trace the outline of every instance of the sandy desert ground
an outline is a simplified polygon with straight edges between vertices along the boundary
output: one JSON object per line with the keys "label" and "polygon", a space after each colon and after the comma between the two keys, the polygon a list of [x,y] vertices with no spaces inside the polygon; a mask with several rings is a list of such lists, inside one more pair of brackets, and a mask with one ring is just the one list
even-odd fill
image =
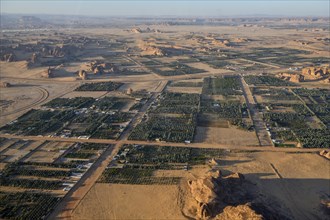
{"label": "sandy desert ground", "polygon": [[[64,161],[60,150],[70,151],[74,142],[91,142],[113,144],[88,161],[93,165],[57,205],[53,207],[54,211],[46,218],[53,219],[204,219],[190,213],[198,212],[193,208],[189,209],[190,181],[196,181],[211,169],[226,174],[239,173],[244,175],[244,182],[247,186],[243,202],[232,206],[250,204],[253,209],[267,219],[328,219],[330,195],[330,160],[318,154],[322,149],[286,148],[275,147],[275,141],[271,138],[265,116],[266,110],[259,108],[259,104],[279,104],[286,105],[299,104],[312,113],[308,117],[307,124],[310,128],[328,130],[327,115],[320,117],[307,107],[312,104],[328,105],[327,95],[322,95],[316,100],[311,95],[298,99],[273,100],[251,92],[254,87],[265,89],[276,88],[293,93],[289,86],[258,85],[244,84],[244,77],[248,75],[258,76],[262,74],[279,78],[280,73],[300,74],[302,66],[316,65],[318,69],[329,61],[329,30],[325,28],[307,28],[303,26],[294,29],[285,22],[278,27],[273,24],[239,25],[171,25],[167,24],[139,25],[140,30],[152,29],[161,31],[135,33],[131,30],[137,27],[79,28],[41,31],[35,30],[23,35],[3,32],[7,40],[11,38],[28,46],[27,50],[16,54],[18,60],[11,62],[1,61],[0,80],[11,84],[1,87],[0,126],[8,124],[32,109],[42,110],[44,104],[56,98],[91,97],[95,99],[110,98],[129,98],[125,105],[110,112],[132,114],[117,138],[111,140],[86,137],[63,137],[50,134],[26,137],[20,134],[12,134],[10,138],[39,140],[23,150],[16,146],[13,139],[6,139],[0,147],[0,168],[4,171],[7,163],[20,162],[52,163]],[[157,169],[152,177],[181,177],[179,184],[131,184],[99,183],[99,178],[125,144],[194,147],[222,149],[226,152],[212,166],[208,162],[187,168],[174,170]],[[192,139],[178,143],[167,142],[156,137],[144,140],[130,140],[130,135],[134,129],[154,115],[177,117],[178,112],[153,112],[152,107],[156,108],[162,105],[160,97],[166,93],[199,94],[195,112],[189,112],[189,117],[195,117],[203,107],[211,108],[225,102],[239,103],[239,118],[254,125],[251,130],[234,125],[230,117],[212,121],[208,126],[198,121],[194,125]],[[40,56],[41,62],[31,64],[31,42],[38,41],[43,46],[46,35],[55,42],[71,39],[75,48],[64,57],[50,54]],[[238,77],[241,87],[232,95],[217,94],[215,89],[206,95],[203,78],[217,79],[224,77]],[[73,91],[78,87],[86,83],[105,82],[123,83],[116,91]],[[309,81],[296,82],[297,88],[329,89],[329,72],[322,77]],[[98,65],[112,64],[101,74],[89,70],[94,62]],[[295,108],[274,106],[272,113],[295,113]],[[0,186],[2,192],[24,192],[21,187]],[[48,145],[42,151],[34,148],[41,143],[54,140],[61,142]],[[140,92],[148,98],[140,103],[141,98],[133,96],[131,92]],[[287,53],[298,61],[288,64],[285,57]],[[217,211],[211,216],[217,219],[227,219]],[[61,128],[67,130],[71,128],[67,120]],[[135,104],[142,104],[138,110],[129,110]],[[286,143],[298,146],[297,141],[290,140]],[[181,110],[178,103],[171,111]],[[13,48],[10,41],[6,41],[8,48]],[[210,105],[201,107],[201,100]],[[92,107],[88,106],[83,111],[91,111]],[[102,128],[108,123],[102,123],[98,128]],[[48,73],[49,68],[53,70],[53,75]],[[149,134],[149,129],[140,135]],[[21,161],[25,154],[30,156]],[[247,115],[243,118],[244,107]],[[207,212],[205,206],[201,213]],[[81,75],[83,69],[86,76]],[[2,133],[2,137],[9,137]]]}
{"label": "sandy desert ground", "polygon": [[[243,174],[245,178],[258,188],[259,199],[263,200],[265,204],[271,204],[272,209],[278,212],[281,212],[291,219],[326,219],[326,214],[321,206],[321,201],[327,198],[328,195],[330,174],[327,169],[329,161],[314,153],[264,152],[266,151],[255,152],[251,151],[241,152],[237,150],[220,159],[218,168],[223,172],[238,172]],[[188,179],[193,179],[197,176],[202,175],[210,168],[206,166],[182,172],[174,172],[173,176],[180,176],[183,178],[181,184],[177,185],[134,185],[110,184],[96,183],[73,212],[73,219],[88,219],[92,218],[103,219],[134,219],[138,218],[145,219],[186,219],[179,207],[181,207],[185,196],[181,192]],[[170,171],[165,175],[170,176]],[[326,169],[319,169],[322,167]]]}

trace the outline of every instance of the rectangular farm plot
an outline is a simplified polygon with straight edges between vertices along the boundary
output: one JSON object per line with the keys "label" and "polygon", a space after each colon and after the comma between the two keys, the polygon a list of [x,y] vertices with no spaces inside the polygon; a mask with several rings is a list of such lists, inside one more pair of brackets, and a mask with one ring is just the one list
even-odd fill
{"label": "rectangular farm plot", "polygon": [[134,98],[104,97],[99,99],[95,99],[90,97],[77,97],[75,98],[57,98],[44,105],[49,108],[37,109],[39,110],[33,109],[23,115],[13,122],[4,126],[0,129],[1,133],[8,133],[22,135],[44,135],[64,137],[78,137],[83,136],[87,138],[92,136],[98,138],[118,138],[121,133],[133,117],[133,113],[129,112],[121,112],[121,110],[128,109],[134,104]]}
{"label": "rectangular farm plot", "polygon": [[175,142],[180,142],[191,141],[193,140],[194,132],[196,124],[196,115],[174,116],[168,116],[152,115],[147,120],[142,122],[136,126],[132,132],[129,137],[130,140],[153,140]]}
{"label": "rectangular farm plot", "polygon": [[328,105],[330,99],[329,90],[297,88],[291,90],[285,89],[276,89],[272,88],[264,89],[254,88],[253,93],[261,95],[264,100],[266,96],[269,102],[260,102],[259,108],[263,110],[268,129],[272,139],[276,146],[300,146],[308,148],[319,147],[328,147],[330,134],[329,125],[329,117],[330,109]]}
{"label": "rectangular farm plot", "polygon": [[225,76],[227,77],[217,78],[204,78],[203,87],[202,93],[208,95],[222,95],[226,96],[231,95],[242,95],[242,89],[240,80],[238,76]]}
{"label": "rectangular farm plot", "polygon": [[152,67],[151,69],[156,73],[163,76],[171,76],[180,75],[184,75],[200,73],[206,72],[204,70],[192,67],[182,63],[178,62],[173,62],[168,64],[167,63],[166,67],[156,68],[158,67]]}
{"label": "rectangular farm plot", "polygon": [[[81,153],[74,150],[83,150],[94,154],[96,158],[109,146],[104,144],[88,143],[83,144],[79,143],[53,142],[46,141],[35,150],[27,154],[26,160],[21,160],[6,164],[1,173],[0,180],[0,186],[5,188],[0,194],[0,201],[1,218],[10,219],[18,218],[27,219],[42,219],[50,213],[61,199],[75,184],[84,174],[88,170],[92,164],[93,160],[85,160],[81,159]],[[73,161],[64,160],[60,159],[63,153],[75,153],[78,158]],[[27,141],[32,145],[39,142]],[[21,143],[17,141],[17,148]],[[57,154],[55,157],[53,153]]]}
{"label": "rectangular farm plot", "polygon": [[20,117],[12,123],[8,124],[4,126],[0,129],[1,133],[7,133],[21,135],[42,135],[53,134],[57,131],[63,127],[66,122],[75,116],[74,110],[67,110],[63,111],[55,110],[38,110],[32,109]]}
{"label": "rectangular farm plot", "polygon": [[196,113],[198,109],[199,101],[200,103],[200,98],[199,94],[174,93],[164,93],[159,99],[157,106],[152,110],[150,111],[154,113],[186,114]]}
{"label": "rectangular farm plot", "polygon": [[245,130],[234,127],[213,127],[197,126],[196,129],[196,134],[194,138],[194,142],[197,143],[220,144],[224,145],[237,146],[258,146],[259,144],[258,140],[255,134],[255,132]]}
{"label": "rectangular farm plot", "polygon": [[5,163],[13,162],[17,161],[23,158],[32,151],[38,147],[44,142],[40,141],[27,141],[17,140],[13,140],[14,142],[1,152],[1,155],[6,158],[0,161],[3,162],[7,162]]}
{"label": "rectangular farm plot", "polygon": [[43,105],[50,108],[87,108],[91,106],[93,104],[94,100],[92,97],[76,97],[74,98],[56,98]]}
{"label": "rectangular farm plot", "polygon": [[72,160],[76,159],[81,160],[91,160],[95,159],[106,149],[107,145],[101,144],[86,143],[82,144],[75,144],[73,148],[67,153],[63,156],[66,158]]}
{"label": "rectangular farm plot", "polygon": [[103,82],[87,83],[83,84],[74,90],[77,91],[112,91],[117,90],[120,86],[124,85],[122,83],[112,82],[108,81],[110,82]]}
{"label": "rectangular farm plot", "polygon": [[1,192],[0,194],[1,202],[0,207],[1,213],[1,217],[5,219],[11,219],[20,216],[24,217],[26,219],[41,219],[48,214],[50,209],[51,209],[60,201],[60,197],[57,197],[53,195],[44,193],[26,192],[19,192],[11,193]]}
{"label": "rectangular farm plot", "polygon": [[200,99],[198,94],[172,93],[163,93],[150,108],[147,115],[141,123],[136,126],[128,138],[134,140],[151,140],[175,142],[179,142],[192,141],[196,124],[196,112],[198,111],[199,99]]}
{"label": "rectangular farm plot", "polygon": [[29,162],[48,163],[52,163],[56,160],[67,150],[74,145],[74,143],[64,142],[51,142],[47,141],[38,147],[38,149],[32,152],[24,158],[24,162]]}
{"label": "rectangular farm plot", "polygon": [[[218,158],[222,156],[224,152],[222,149],[206,149],[183,147],[161,146],[128,145],[124,145],[115,157],[115,160],[110,165],[110,167],[105,170],[98,181],[101,183],[151,185],[174,185],[178,184],[184,172],[189,167],[197,165],[204,165],[209,158]],[[161,176],[159,172],[160,170],[169,171],[167,172],[162,172]],[[183,172],[177,172],[180,170]]]}
{"label": "rectangular farm plot", "polygon": [[249,76],[245,76],[244,78],[247,84],[252,84],[256,86],[264,85],[271,86],[296,86],[294,83],[282,80],[281,79],[270,76],[263,76],[247,75]]}

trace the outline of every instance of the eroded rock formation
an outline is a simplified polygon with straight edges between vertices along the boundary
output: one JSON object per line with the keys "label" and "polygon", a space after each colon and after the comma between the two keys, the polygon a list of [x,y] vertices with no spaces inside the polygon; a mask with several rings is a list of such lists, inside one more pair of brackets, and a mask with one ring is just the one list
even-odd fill
{"label": "eroded rock formation", "polygon": [[330,70],[328,65],[324,65],[324,66],[315,67],[315,66],[310,67],[306,67],[301,70],[301,73],[279,73],[277,76],[282,79],[297,83],[299,82],[318,81],[321,83],[330,83]]}
{"label": "eroded rock formation", "polygon": [[321,150],[323,151],[320,151],[319,155],[320,153],[320,156],[326,157],[324,158],[330,159],[330,151],[325,150]]}
{"label": "eroded rock formation", "polygon": [[41,76],[45,78],[53,78],[54,76],[54,72],[52,68],[50,67],[48,67],[42,74]]}
{"label": "eroded rock formation", "polygon": [[7,62],[12,62],[16,60],[16,58],[14,54],[12,53],[7,54],[3,55],[2,59],[0,60]]}
{"label": "eroded rock formation", "polygon": [[8,82],[1,82],[0,85],[0,87],[4,88],[11,87],[11,84]]}
{"label": "eroded rock formation", "polygon": [[[247,192],[245,191],[243,186],[245,179],[242,174],[236,173],[225,176],[219,171],[210,171],[203,177],[198,178],[194,180],[188,180],[188,192],[186,196],[185,204],[182,212],[187,216],[196,219],[232,219],[230,220],[247,219],[244,217],[250,217],[256,220],[263,219],[263,217],[254,211],[247,202]],[[214,160],[209,163],[215,164]]]}
{"label": "eroded rock formation", "polygon": [[84,80],[88,79],[87,74],[88,73],[84,70],[80,70],[78,73],[79,77]]}

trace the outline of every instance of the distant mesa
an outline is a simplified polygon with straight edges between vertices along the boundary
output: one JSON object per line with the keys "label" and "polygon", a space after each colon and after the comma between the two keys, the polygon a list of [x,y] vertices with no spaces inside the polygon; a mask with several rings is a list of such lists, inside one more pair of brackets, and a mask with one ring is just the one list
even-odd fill
{"label": "distant mesa", "polygon": [[48,46],[44,46],[41,50],[41,52],[43,55],[44,56],[56,57],[60,57],[69,56],[78,50],[78,49],[80,49],[73,45],[65,45],[61,44],[63,45],[52,47]]}
{"label": "distant mesa", "polygon": [[141,54],[144,55],[150,55],[161,56],[165,56],[165,54],[163,50],[154,46],[147,46],[141,49],[143,50]]}
{"label": "distant mesa", "polygon": [[116,65],[109,63],[98,61],[93,61],[89,63],[88,62],[87,67],[90,68],[86,71],[90,71],[94,73],[94,74],[98,74],[109,73],[118,72],[119,70],[119,69]]}
{"label": "distant mesa", "polygon": [[127,31],[134,33],[162,33],[160,30],[156,29],[152,29],[148,27],[146,29],[142,30],[142,29],[138,27],[136,28],[131,28],[133,29]]}
{"label": "distant mesa", "polygon": [[226,39],[222,40],[213,39],[212,44],[217,46],[224,47],[231,47],[232,45],[230,41]]}

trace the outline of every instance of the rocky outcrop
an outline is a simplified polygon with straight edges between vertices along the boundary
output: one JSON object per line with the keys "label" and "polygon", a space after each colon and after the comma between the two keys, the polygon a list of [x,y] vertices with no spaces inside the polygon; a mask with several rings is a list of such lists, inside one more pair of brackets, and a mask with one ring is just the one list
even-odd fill
{"label": "rocky outcrop", "polygon": [[84,70],[80,70],[78,73],[79,77],[83,80],[84,80],[88,79],[87,74],[88,73]]}
{"label": "rocky outcrop", "polygon": [[46,46],[41,49],[41,53],[45,56],[60,57],[62,57],[67,56],[72,54],[79,49],[75,46],[71,45],[62,45],[53,47]]}
{"label": "rocky outcrop", "polygon": [[304,80],[304,76],[300,74],[295,74],[291,76],[289,80],[290,81],[296,83],[303,82]]}
{"label": "rocky outcrop", "polygon": [[8,82],[1,82],[0,85],[0,87],[5,88],[11,87],[11,84]]}
{"label": "rocky outcrop", "polygon": [[278,77],[281,79],[289,81],[296,83],[303,82],[304,80],[304,76],[300,74],[288,73],[280,73],[279,72]]}
{"label": "rocky outcrop", "polygon": [[142,30],[139,28],[134,28],[130,30],[132,31],[130,32],[135,33],[142,33]]}
{"label": "rocky outcrop", "polygon": [[[183,208],[184,214],[189,217],[199,219],[246,219],[245,216],[258,220],[259,219],[263,219],[262,216],[257,214],[247,203],[247,199],[248,195],[243,186],[245,179],[243,175],[238,173],[231,174],[226,176],[222,175],[220,171],[210,171],[203,177],[192,180],[188,180],[188,194],[186,197],[185,208]],[[215,160],[211,160],[209,164],[218,164]]]}
{"label": "rocky outcrop", "polygon": [[323,66],[319,67],[306,67],[302,69],[302,75],[306,76],[311,75],[309,76],[319,77],[324,75],[329,74],[329,67],[327,66]]}
{"label": "rocky outcrop", "polygon": [[0,59],[3,61],[7,62],[11,62],[16,61],[16,58],[14,54],[13,53],[10,53],[3,55],[4,56]]}
{"label": "rocky outcrop", "polygon": [[86,65],[89,67],[88,71],[90,71],[94,73],[95,74],[101,74],[105,73],[118,72],[119,70],[119,69],[116,65],[109,63],[102,62],[98,61],[93,61],[90,63]]}
{"label": "rocky outcrop", "polygon": [[213,44],[217,46],[224,47],[230,47],[232,46],[230,41],[226,39],[222,40],[213,39],[215,40],[212,41],[212,45]]}
{"label": "rocky outcrop", "polygon": [[165,54],[161,49],[154,46],[146,46],[142,48],[140,49],[142,49],[142,53],[140,54],[144,55],[148,55],[161,56],[165,56]]}
{"label": "rocky outcrop", "polygon": [[31,57],[30,63],[31,62],[33,64],[35,64],[37,62],[38,56],[36,53],[33,53]]}
{"label": "rocky outcrop", "polygon": [[140,28],[133,28],[130,30],[129,31],[129,32],[136,33],[161,33],[161,31],[157,29],[152,29],[148,27],[147,28],[143,30]]}
{"label": "rocky outcrop", "polygon": [[228,206],[224,208],[223,212],[221,214],[217,215],[215,219],[220,220],[245,220],[249,219],[254,220],[262,220],[263,218],[262,216],[258,214],[247,204],[243,205],[233,206]]}
{"label": "rocky outcrop", "polygon": [[278,77],[284,80],[286,80],[297,83],[302,82],[310,82],[317,81],[321,83],[329,83],[330,81],[330,73],[329,66],[325,65],[326,66],[312,67],[306,67],[301,70],[301,73],[293,72],[295,73],[281,73],[277,74]]}
{"label": "rocky outcrop", "polygon": [[323,151],[320,151],[319,155],[324,157],[328,159],[330,159],[330,151],[325,150],[321,150]]}
{"label": "rocky outcrop", "polygon": [[49,68],[45,70],[41,75],[42,77],[47,78],[53,78],[54,76],[54,72],[52,68],[51,67],[47,67]]}
{"label": "rocky outcrop", "polygon": [[132,88],[128,88],[126,92],[127,95],[131,95],[133,92]]}
{"label": "rocky outcrop", "polygon": [[103,68],[100,66],[96,66],[93,71],[94,74],[102,74],[103,72]]}

